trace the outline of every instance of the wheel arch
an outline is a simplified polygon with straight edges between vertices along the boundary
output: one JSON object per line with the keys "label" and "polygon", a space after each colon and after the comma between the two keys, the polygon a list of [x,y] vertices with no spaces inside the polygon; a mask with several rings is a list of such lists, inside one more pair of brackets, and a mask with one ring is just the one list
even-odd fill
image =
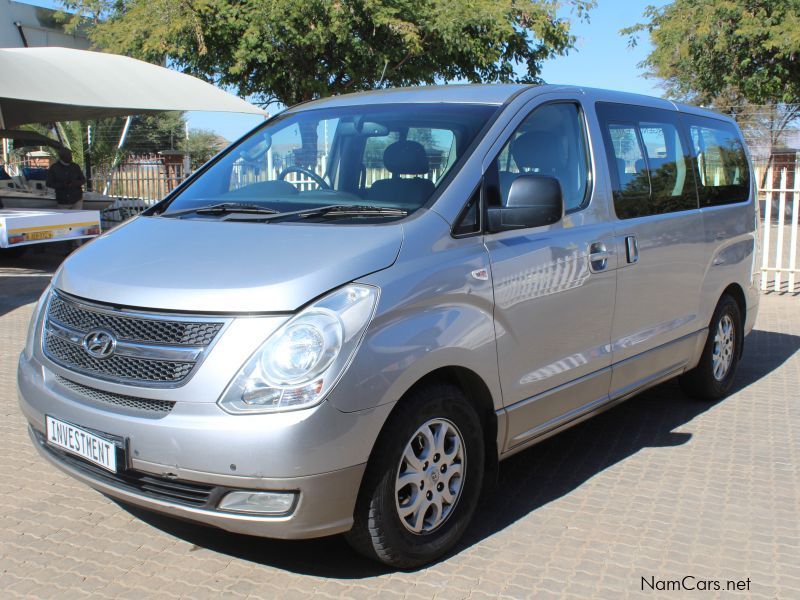
{"label": "wheel arch", "polygon": [[[744,326],[747,316],[747,305],[746,296],[743,289],[739,284],[734,282],[728,285],[723,291],[717,303],[717,307],[724,296],[728,295],[732,297],[738,306],[741,314],[741,325]],[[744,337],[742,337],[742,341],[739,345],[739,350],[738,354],[740,359],[744,346]]]}
{"label": "wheel arch", "polygon": [[[496,479],[499,460],[498,429],[500,425],[494,405],[492,394],[489,387],[482,377],[474,371],[464,366],[450,365],[436,368],[416,380],[405,392],[396,403],[383,425],[378,436],[379,439],[392,421],[393,417],[406,398],[419,388],[435,382],[444,382],[453,385],[459,389],[476,412],[482,427],[485,451],[485,472],[484,479],[486,483],[494,483]],[[376,449],[379,445],[377,440],[368,460],[372,461]]]}

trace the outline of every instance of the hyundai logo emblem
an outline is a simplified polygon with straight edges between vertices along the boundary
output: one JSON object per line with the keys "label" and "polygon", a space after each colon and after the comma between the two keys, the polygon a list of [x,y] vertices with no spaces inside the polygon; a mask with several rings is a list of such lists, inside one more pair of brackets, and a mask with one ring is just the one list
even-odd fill
{"label": "hyundai logo emblem", "polygon": [[100,359],[107,358],[112,355],[116,347],[117,341],[113,334],[108,331],[102,329],[98,329],[89,332],[83,339],[82,345],[88,354],[95,358]]}

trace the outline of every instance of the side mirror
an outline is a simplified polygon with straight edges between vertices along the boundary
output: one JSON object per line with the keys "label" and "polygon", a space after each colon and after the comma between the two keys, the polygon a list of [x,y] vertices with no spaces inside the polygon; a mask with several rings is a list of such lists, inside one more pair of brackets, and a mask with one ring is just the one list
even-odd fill
{"label": "side mirror", "polygon": [[524,174],[515,178],[510,188],[506,205],[502,207],[489,207],[488,212],[488,224],[490,232],[495,232],[548,225],[558,222],[563,217],[564,207],[562,193],[559,181],[555,177],[533,174]]}

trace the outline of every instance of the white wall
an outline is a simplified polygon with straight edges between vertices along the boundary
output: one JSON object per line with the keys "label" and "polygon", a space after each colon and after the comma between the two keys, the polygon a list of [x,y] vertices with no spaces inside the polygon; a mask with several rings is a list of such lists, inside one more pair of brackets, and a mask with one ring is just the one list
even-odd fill
{"label": "white wall", "polygon": [[0,47],[23,47],[23,42],[18,30],[14,23],[20,22],[29,46],[54,46],[81,49],[88,49],[89,43],[86,37],[81,35],[67,35],[53,17],[56,11],[49,9],[10,0],[0,0]]}

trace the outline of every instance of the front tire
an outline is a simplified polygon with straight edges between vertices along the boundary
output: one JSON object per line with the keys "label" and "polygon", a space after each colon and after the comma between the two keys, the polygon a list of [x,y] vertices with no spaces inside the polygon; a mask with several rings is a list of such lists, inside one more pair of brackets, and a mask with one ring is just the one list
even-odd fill
{"label": "front tire", "polygon": [[729,394],[741,354],[744,334],[741,311],[737,302],[730,296],[726,294],[721,299],[713,315],[703,353],[697,366],[680,377],[679,382],[684,392],[694,398],[711,401],[720,399]]}
{"label": "front tire", "polygon": [[483,434],[476,412],[457,387],[446,383],[433,383],[414,390],[403,399],[390,418],[377,442],[361,488],[354,515],[354,527],[345,536],[350,545],[361,554],[397,568],[414,568],[433,561],[451,549],[462,536],[472,517],[482,488],[485,457]]}

